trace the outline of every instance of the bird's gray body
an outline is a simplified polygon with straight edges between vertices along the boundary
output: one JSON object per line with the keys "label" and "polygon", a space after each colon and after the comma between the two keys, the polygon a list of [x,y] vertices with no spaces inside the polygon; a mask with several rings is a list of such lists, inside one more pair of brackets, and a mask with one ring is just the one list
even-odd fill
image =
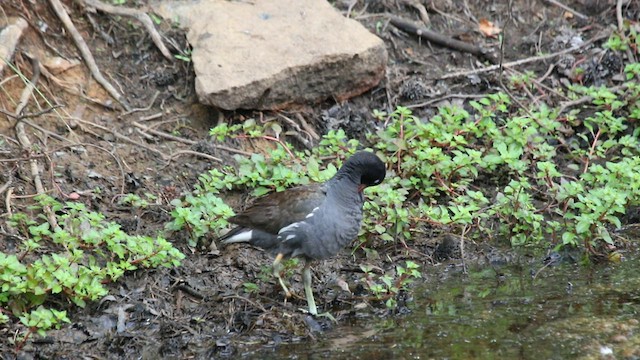
{"label": "bird's gray body", "polygon": [[[361,224],[364,199],[362,193],[357,190],[358,184],[347,177],[334,179],[326,183],[299,187],[287,190],[287,198],[277,200],[278,207],[270,206],[270,201],[258,201],[254,206],[264,218],[264,222],[256,221],[256,214],[249,214],[252,222],[250,226],[244,223],[245,217],[241,215],[230,220],[240,226],[223,238],[223,243],[246,242],[275,254],[282,254],[286,257],[300,257],[310,260],[321,260],[335,255],[357,236]],[[276,221],[273,216],[287,221]],[[277,213],[287,209],[285,214]],[[304,196],[296,197],[297,193]]]}
{"label": "bird's gray body", "polygon": [[[357,235],[361,224],[364,199],[361,192],[353,191],[340,192],[341,186],[333,186],[329,183],[324,185],[326,195],[323,200],[317,201],[316,205],[304,218],[281,229],[278,234],[277,239],[280,248],[277,253],[282,253],[286,256],[299,257],[316,260],[324,259],[335,255],[352,241]],[[347,184],[356,188],[358,184]]]}

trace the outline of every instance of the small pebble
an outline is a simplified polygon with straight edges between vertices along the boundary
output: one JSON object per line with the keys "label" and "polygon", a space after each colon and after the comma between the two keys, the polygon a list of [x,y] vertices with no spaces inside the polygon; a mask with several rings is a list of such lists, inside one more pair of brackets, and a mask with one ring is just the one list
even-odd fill
{"label": "small pebble", "polygon": [[615,343],[623,343],[628,341],[627,337],[621,334],[618,334],[611,337],[611,341]]}
{"label": "small pebble", "polygon": [[357,310],[362,310],[367,308],[369,306],[366,303],[362,302],[363,303],[359,303],[355,305],[354,304],[354,309]]}

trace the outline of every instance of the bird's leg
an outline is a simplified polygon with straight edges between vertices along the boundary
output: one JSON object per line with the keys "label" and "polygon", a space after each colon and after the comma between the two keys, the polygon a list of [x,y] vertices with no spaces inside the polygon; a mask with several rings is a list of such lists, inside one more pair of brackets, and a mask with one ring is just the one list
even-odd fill
{"label": "bird's leg", "polygon": [[281,252],[276,257],[273,263],[273,275],[277,278],[280,285],[284,291],[287,298],[291,298],[291,293],[285,284],[283,280],[280,275],[281,271],[283,270],[283,266],[281,262],[284,256]]}
{"label": "bird's leg", "polygon": [[312,281],[312,276],[310,266],[310,262],[305,260],[305,263],[302,274],[305,293],[309,309],[309,313],[314,316],[317,315],[317,308],[315,302],[311,285]]}

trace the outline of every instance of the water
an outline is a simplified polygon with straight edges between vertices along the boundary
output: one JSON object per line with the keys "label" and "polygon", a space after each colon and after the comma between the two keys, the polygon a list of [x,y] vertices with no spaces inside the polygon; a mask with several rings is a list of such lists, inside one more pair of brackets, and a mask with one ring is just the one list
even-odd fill
{"label": "water", "polygon": [[508,267],[494,269],[472,270],[466,275],[451,269],[438,279],[429,280],[413,289],[414,300],[409,306],[411,310],[410,314],[381,319],[356,320],[347,326],[340,323],[335,329],[319,335],[320,341],[307,343],[282,345],[272,350],[264,350],[248,355],[262,358],[337,359],[495,359],[640,358],[640,326],[638,322],[640,309],[640,260],[630,260],[614,265],[586,267],[578,265],[566,265],[544,268],[534,280],[532,273],[539,269]]}

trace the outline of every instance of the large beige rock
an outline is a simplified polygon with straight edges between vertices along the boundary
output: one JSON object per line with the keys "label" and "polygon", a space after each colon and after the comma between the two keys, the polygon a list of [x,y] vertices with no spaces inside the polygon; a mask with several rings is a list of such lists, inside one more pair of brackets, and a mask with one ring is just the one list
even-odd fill
{"label": "large beige rock", "polygon": [[202,0],[198,1],[165,1],[154,5],[154,10],[166,19],[177,20],[189,29],[188,40],[193,47],[192,58],[196,75],[196,90],[202,103],[226,109],[279,109],[289,105],[321,101],[331,97],[341,100],[360,94],[377,85],[384,75],[387,55],[383,41],[355,21],[345,18],[324,0],[267,0],[247,1]]}

